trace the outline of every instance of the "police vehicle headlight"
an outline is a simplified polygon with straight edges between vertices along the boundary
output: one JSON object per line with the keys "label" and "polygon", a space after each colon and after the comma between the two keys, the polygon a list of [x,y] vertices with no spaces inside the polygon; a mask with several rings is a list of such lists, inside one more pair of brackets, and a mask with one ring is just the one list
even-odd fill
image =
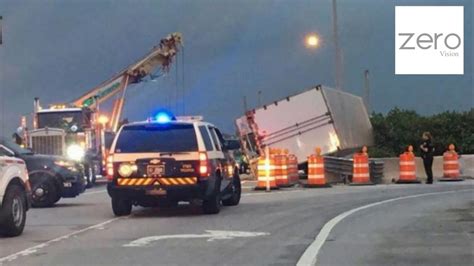
{"label": "police vehicle headlight", "polygon": [[118,171],[119,175],[126,178],[126,177],[130,177],[133,173],[134,172],[137,170],[137,167],[138,166],[127,163],[123,163],[119,165]]}
{"label": "police vehicle headlight", "polygon": [[82,160],[85,154],[85,149],[82,147],[76,144],[72,144],[74,145],[70,145],[67,149],[67,156],[71,159],[77,161],[78,161]]}

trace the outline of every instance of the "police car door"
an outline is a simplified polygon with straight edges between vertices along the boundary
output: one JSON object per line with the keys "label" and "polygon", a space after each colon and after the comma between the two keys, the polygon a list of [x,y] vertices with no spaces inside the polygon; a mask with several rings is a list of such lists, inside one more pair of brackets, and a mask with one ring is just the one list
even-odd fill
{"label": "police car door", "polygon": [[228,175],[226,167],[228,159],[227,157],[226,159],[226,151],[224,150],[222,138],[220,132],[214,127],[210,126],[209,128],[216,153],[215,158],[215,162],[218,169],[220,170],[222,178],[221,189],[222,190],[227,187],[230,183],[230,179],[233,177]]}

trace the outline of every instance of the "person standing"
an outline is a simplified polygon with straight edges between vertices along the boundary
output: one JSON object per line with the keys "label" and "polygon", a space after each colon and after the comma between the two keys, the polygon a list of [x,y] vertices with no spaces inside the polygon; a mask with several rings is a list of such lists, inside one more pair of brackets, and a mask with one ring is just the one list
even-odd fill
{"label": "person standing", "polygon": [[427,179],[426,183],[428,184],[432,184],[433,182],[433,174],[432,169],[434,153],[434,147],[432,143],[432,136],[430,132],[424,132],[422,135],[422,143],[420,146],[421,152],[421,156],[423,160],[424,167],[426,175],[427,175]]}

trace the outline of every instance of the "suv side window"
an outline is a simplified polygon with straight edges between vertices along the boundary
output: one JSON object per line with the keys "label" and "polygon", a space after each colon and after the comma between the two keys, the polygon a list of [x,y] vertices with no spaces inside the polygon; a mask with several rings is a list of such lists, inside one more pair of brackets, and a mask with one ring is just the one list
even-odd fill
{"label": "suv side window", "polygon": [[212,151],[213,149],[211,138],[209,135],[209,131],[208,131],[206,126],[199,126],[199,129],[205,145],[206,150],[208,151]]}
{"label": "suv side window", "polygon": [[216,128],[214,128],[216,134],[218,138],[222,148],[222,150],[225,150],[225,146],[224,148],[225,141],[220,131]]}
{"label": "suv side window", "polygon": [[213,141],[214,142],[215,150],[221,151],[221,146],[218,140],[218,138],[215,131],[215,128],[211,127],[209,127],[209,131],[210,130]]}
{"label": "suv side window", "polygon": [[0,145],[0,156],[6,156],[11,157],[13,156],[11,152],[4,147],[5,146]]}

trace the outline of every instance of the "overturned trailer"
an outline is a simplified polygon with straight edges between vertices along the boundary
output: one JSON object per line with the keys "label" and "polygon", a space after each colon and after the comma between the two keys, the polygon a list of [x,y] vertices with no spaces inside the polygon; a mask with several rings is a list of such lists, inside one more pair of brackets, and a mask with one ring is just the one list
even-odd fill
{"label": "overturned trailer", "polygon": [[301,93],[287,97],[269,104],[247,111],[245,115],[235,120],[243,151],[250,163],[254,164],[260,155],[264,153],[265,147],[285,149],[297,156],[299,164],[304,164],[307,160],[307,156],[313,153],[316,147],[320,147],[323,154],[343,154],[373,143],[372,127],[362,98],[345,92],[319,85]]}

